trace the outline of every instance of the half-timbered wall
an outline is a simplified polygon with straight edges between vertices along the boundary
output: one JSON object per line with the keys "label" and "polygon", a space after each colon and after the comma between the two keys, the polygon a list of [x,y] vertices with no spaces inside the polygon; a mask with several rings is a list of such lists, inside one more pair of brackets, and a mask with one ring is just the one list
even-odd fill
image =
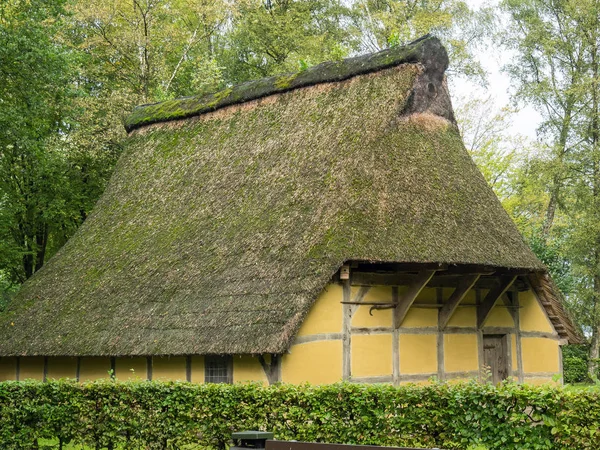
{"label": "half-timbered wall", "polygon": [[[120,357],[116,358],[102,357],[18,357],[0,358],[0,381],[11,380],[44,380],[68,378],[83,381],[92,381],[114,377],[119,381],[137,380],[186,381],[197,383],[204,383],[204,356],[175,356],[173,357]],[[258,358],[253,356],[233,356],[233,382],[255,381],[268,383],[267,376]],[[270,363],[270,356],[266,355],[265,362]]]}
{"label": "half-timbered wall", "polygon": [[507,373],[518,381],[532,383],[552,382],[554,375],[561,373],[560,340],[533,291],[518,292],[512,289],[498,298],[482,325],[478,328],[478,313],[490,293],[488,289],[469,289],[443,325],[441,319],[443,307],[455,292],[454,288],[422,288],[398,327],[394,305],[410,287],[344,285],[332,283],[328,285],[309,313],[298,334],[294,344],[282,360],[282,381],[292,383],[309,382],[317,384],[347,380],[355,382],[379,382],[401,384],[412,382],[423,383],[435,378],[449,381],[473,378],[485,379],[492,376],[484,365],[484,336],[502,337],[505,341]]}
{"label": "half-timbered wall", "polygon": [[[455,288],[423,287],[402,318],[397,315],[394,305],[407,295],[408,286],[352,285],[348,282],[327,284],[305,319],[289,352],[278,361],[271,361],[270,355],[264,355],[261,361],[257,356],[233,356],[233,382],[249,381],[326,384],[346,380],[357,382],[379,382],[401,384],[412,382],[423,383],[435,378],[449,381],[472,378],[486,379],[489,375],[484,366],[484,336],[502,337],[505,341],[507,372],[518,381],[533,383],[551,382],[555,374],[561,373],[560,340],[540,303],[532,291],[519,292],[512,290],[502,295],[491,309],[482,325],[478,328],[478,312],[488,297],[489,289],[467,289],[449,315],[447,305],[455,292]],[[64,357],[36,357],[0,358],[0,380],[48,379],[73,378],[83,381],[114,377],[118,380],[176,380],[204,383],[204,358],[200,356],[175,356],[171,357],[127,357],[113,358],[91,357],[74,358]]]}

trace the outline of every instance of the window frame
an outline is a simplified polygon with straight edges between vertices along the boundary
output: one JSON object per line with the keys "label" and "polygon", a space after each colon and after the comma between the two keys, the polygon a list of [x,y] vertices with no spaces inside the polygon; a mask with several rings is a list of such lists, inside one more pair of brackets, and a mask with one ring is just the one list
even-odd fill
{"label": "window frame", "polygon": [[[225,384],[233,384],[233,359],[231,355],[206,355],[204,358],[204,383]],[[212,370],[221,370],[225,369],[225,376],[216,375],[208,372]],[[221,381],[215,381],[215,378],[219,378]]]}

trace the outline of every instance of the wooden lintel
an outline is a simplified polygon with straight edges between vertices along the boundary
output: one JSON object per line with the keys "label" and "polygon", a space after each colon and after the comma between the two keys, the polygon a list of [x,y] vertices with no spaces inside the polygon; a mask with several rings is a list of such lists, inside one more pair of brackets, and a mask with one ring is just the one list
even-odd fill
{"label": "wooden lintel", "polygon": [[460,303],[466,295],[473,287],[479,278],[480,274],[474,274],[472,275],[466,276],[460,280],[458,285],[448,300],[441,309],[439,313],[439,319],[438,321],[440,330],[444,330],[455,311]]}
{"label": "wooden lintel", "polygon": [[436,272],[435,270],[422,270],[409,286],[407,290],[399,299],[398,303],[395,308],[394,315],[396,329],[400,327],[407,313],[419,294],[427,284]]}
{"label": "wooden lintel", "polygon": [[477,308],[477,329],[482,329],[498,299],[509,289],[516,279],[516,276],[505,276],[500,278],[500,282],[492,289],[488,293],[481,304]]}

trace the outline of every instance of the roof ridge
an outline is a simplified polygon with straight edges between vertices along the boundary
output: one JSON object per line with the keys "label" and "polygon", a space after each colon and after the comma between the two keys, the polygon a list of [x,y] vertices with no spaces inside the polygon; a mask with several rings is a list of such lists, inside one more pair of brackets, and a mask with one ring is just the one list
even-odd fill
{"label": "roof ridge", "polygon": [[407,63],[422,63],[426,70],[443,74],[448,65],[448,54],[438,38],[428,34],[404,46],[391,48],[374,53],[333,61],[324,62],[299,72],[282,74],[246,82],[217,92],[199,96],[186,97],[155,103],[137,106],[125,120],[125,129],[129,132],[150,124],[190,118],[228,106],[243,103],[260,98],[322,83],[341,81],[357,76],[385,69]]}

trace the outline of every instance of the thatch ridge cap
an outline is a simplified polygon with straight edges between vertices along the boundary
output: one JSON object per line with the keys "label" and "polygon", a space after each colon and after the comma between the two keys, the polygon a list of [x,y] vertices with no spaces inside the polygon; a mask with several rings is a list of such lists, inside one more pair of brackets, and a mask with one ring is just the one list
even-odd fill
{"label": "thatch ridge cap", "polygon": [[226,107],[301,88],[329,82],[338,82],[357,76],[379,71],[406,63],[420,63],[427,69],[443,74],[449,63],[447,52],[437,37],[428,34],[404,46],[385,49],[378,52],[347,58],[337,61],[324,62],[299,72],[284,74],[248,81],[207,95],[182,97],[176,99],[137,106],[125,120],[124,125],[127,132],[152,124],[189,118]]}

